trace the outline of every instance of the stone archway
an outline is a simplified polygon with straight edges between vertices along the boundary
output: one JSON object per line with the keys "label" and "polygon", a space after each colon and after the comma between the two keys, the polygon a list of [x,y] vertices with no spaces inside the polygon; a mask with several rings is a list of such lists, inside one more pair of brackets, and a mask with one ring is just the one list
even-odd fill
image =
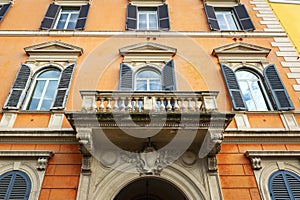
{"label": "stone archway", "polygon": [[187,198],[180,189],[176,187],[176,186],[169,182],[160,178],[154,177],[148,177],[146,178],[141,178],[134,181],[130,183],[121,189],[114,199],[115,200],[125,200],[129,199],[134,200],[166,200],[171,199],[182,200],[186,200]]}

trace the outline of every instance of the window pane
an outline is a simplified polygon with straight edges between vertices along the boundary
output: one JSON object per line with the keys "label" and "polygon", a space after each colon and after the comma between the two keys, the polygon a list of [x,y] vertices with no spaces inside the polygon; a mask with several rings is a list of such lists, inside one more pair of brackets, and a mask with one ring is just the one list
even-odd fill
{"label": "window pane", "polygon": [[51,70],[44,72],[37,77],[39,78],[58,78],[60,76],[60,72],[57,70]]}
{"label": "window pane", "polygon": [[147,70],[140,72],[137,76],[137,78],[160,78],[160,75],[157,73],[153,71]]}
{"label": "window pane", "polygon": [[161,87],[160,80],[150,80],[150,90],[161,90]]}
{"label": "window pane", "polygon": [[141,91],[142,90],[147,91],[147,81],[145,80],[137,80],[136,83],[136,90]]}
{"label": "window pane", "polygon": [[249,111],[264,111],[268,110],[267,102],[266,101],[266,97],[263,91],[263,86],[261,83],[260,79],[254,74],[248,71],[239,71],[237,72],[236,73],[237,77],[241,91],[242,91],[243,97],[247,105]]}
{"label": "window pane", "polygon": [[61,14],[58,22],[56,28],[59,29],[64,29],[64,27],[66,23],[68,15],[69,14]]}
{"label": "window pane", "polygon": [[139,24],[138,28],[142,30],[146,30],[147,28],[147,18],[146,14],[139,13]]}
{"label": "window pane", "polygon": [[216,13],[216,17],[220,28],[220,30],[238,30],[238,28],[236,22],[234,18],[234,15],[231,10],[225,11],[227,10],[220,10],[215,12]]}
{"label": "window pane", "polygon": [[157,30],[157,23],[158,25],[157,20],[157,14],[149,14],[149,30]]}
{"label": "window pane", "polygon": [[67,28],[68,29],[75,29],[78,17],[78,13],[75,13],[71,14],[71,16],[69,20],[69,22]]}

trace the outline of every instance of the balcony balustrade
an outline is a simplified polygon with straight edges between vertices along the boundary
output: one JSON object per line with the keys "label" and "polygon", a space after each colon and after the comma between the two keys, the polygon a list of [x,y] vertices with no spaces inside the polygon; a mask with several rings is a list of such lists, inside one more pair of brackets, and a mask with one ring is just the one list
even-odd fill
{"label": "balcony balustrade", "polygon": [[80,92],[83,100],[82,103],[82,111],[89,112],[103,112],[107,113],[114,112],[133,112],[137,113],[150,112],[159,112],[157,113],[165,112],[169,113],[174,112],[208,112],[217,111],[216,98],[219,92],[213,91],[145,91],[133,91],[135,92],[127,91],[109,91],[85,90]]}

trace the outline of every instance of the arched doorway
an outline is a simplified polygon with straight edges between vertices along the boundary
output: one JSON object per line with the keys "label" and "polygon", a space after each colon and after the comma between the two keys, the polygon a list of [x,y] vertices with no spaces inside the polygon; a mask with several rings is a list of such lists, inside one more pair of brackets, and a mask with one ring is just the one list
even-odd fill
{"label": "arched doorway", "polygon": [[186,196],[174,185],[164,180],[157,178],[141,178],[129,184],[120,191],[114,199],[115,200],[168,200],[172,199],[181,200],[187,200]]}

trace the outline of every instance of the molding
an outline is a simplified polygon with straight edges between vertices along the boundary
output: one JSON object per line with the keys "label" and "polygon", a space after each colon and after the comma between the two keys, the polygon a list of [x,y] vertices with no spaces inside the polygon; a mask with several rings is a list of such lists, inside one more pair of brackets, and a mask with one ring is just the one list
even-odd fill
{"label": "molding", "polygon": [[11,158],[20,158],[24,157],[28,158],[37,158],[37,169],[40,170],[45,170],[49,159],[53,156],[53,152],[52,151],[44,150],[0,150],[0,157]]}
{"label": "molding", "polygon": [[262,168],[261,157],[273,157],[277,158],[282,157],[299,157],[300,159],[300,150],[247,150],[244,155],[248,158],[250,159],[252,165],[252,169],[257,170],[261,169]]}
{"label": "molding", "polygon": [[106,36],[108,37],[113,36],[123,38],[121,37],[126,37],[130,36],[135,37],[149,37],[147,38],[154,37],[199,37],[222,38],[245,38],[243,37],[252,38],[264,38],[283,37],[287,37],[287,34],[283,31],[268,31],[270,32],[260,31],[249,32],[241,31],[207,31],[209,32],[201,31],[189,31],[191,32],[184,31],[180,32],[174,31],[118,31],[86,31],[54,30],[50,30],[44,31],[46,30],[26,31],[4,30],[0,30],[0,37],[7,37],[11,36],[12,37],[52,37],[50,36],[57,37],[63,36],[70,37],[101,37]]}
{"label": "molding", "polygon": [[235,6],[239,4],[240,4],[240,0],[204,0],[204,3],[210,5],[210,6],[219,7],[230,7]]}
{"label": "molding", "polygon": [[75,135],[76,135],[75,131],[71,129],[63,130],[53,130],[45,128],[46,129],[0,129],[0,144],[11,143],[26,144],[30,143],[31,144],[37,144],[35,143],[44,144],[61,143],[66,144],[64,143],[73,144],[78,144],[78,141],[76,139]]}
{"label": "molding", "polygon": [[0,122],[0,129],[3,128],[12,128],[15,122],[17,115],[16,113],[12,112],[4,112]]}
{"label": "molding", "polygon": [[273,130],[269,129],[271,130],[241,130],[243,131],[235,130],[226,130],[224,134],[223,133],[224,137],[223,143],[226,144],[246,144],[244,143],[251,144],[259,144],[263,143],[268,144],[296,144],[300,143],[300,131],[286,130]]}
{"label": "molding", "polygon": [[16,0],[0,0],[0,4],[5,4],[10,3],[14,4],[14,1]]}
{"label": "molding", "polygon": [[93,1],[91,0],[53,0],[54,4],[56,4],[64,6],[79,6],[90,3],[90,1]]}
{"label": "molding", "polygon": [[290,4],[300,4],[300,1],[296,0],[269,0],[269,2],[273,3],[277,3]]}
{"label": "molding", "polygon": [[129,0],[129,3],[139,6],[158,6],[164,4],[166,0]]}

